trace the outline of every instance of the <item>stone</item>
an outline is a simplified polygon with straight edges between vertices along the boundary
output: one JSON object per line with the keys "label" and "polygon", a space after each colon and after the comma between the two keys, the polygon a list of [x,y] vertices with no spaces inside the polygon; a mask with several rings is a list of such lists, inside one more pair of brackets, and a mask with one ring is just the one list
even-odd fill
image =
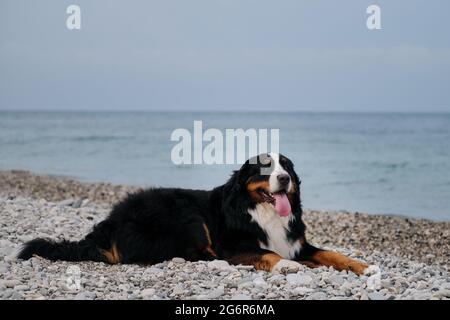
{"label": "stone", "polygon": [[66,206],[70,206],[74,203],[74,199],[65,199],[67,200],[63,200],[58,203],[58,205],[63,206],[63,207]]}
{"label": "stone", "polygon": [[304,287],[297,287],[293,289],[292,292],[295,295],[305,295],[314,292],[314,290],[310,288]]}
{"label": "stone", "polygon": [[224,287],[220,286],[218,288],[213,290],[209,292],[206,296],[207,299],[216,299],[220,297],[224,294]]}
{"label": "stone", "polygon": [[95,298],[96,296],[97,295],[93,292],[89,292],[85,291],[86,292],[81,292],[77,294],[74,298],[74,300],[91,300]]}
{"label": "stone", "polygon": [[338,285],[342,285],[344,282],[344,277],[340,275],[333,275],[329,277],[328,278],[328,279],[324,281],[327,283],[329,283]]}
{"label": "stone", "polygon": [[146,298],[144,297],[149,297],[154,295],[156,292],[156,290],[152,288],[148,288],[146,289],[145,289],[140,292],[140,296]]}
{"label": "stone", "polygon": [[151,268],[147,268],[144,272],[144,273],[151,274],[159,274],[165,272],[162,269],[154,267],[149,267]]}
{"label": "stone", "polygon": [[14,288],[15,291],[24,291],[29,290],[29,286],[27,285],[16,285]]}
{"label": "stone", "polygon": [[5,274],[7,273],[9,268],[7,263],[0,262],[0,274]]}
{"label": "stone", "polygon": [[173,263],[184,263],[187,261],[183,258],[179,257],[174,257],[172,260]]}
{"label": "stone", "polygon": [[232,271],[237,270],[231,266],[230,266],[228,262],[224,260],[212,260],[214,261],[209,261],[207,265],[209,269],[215,269],[225,271],[223,270],[227,270]]}
{"label": "stone", "polygon": [[14,288],[14,287],[19,285],[22,283],[18,280],[5,280],[4,279],[3,284],[6,288]]}
{"label": "stone", "polygon": [[267,283],[262,276],[259,276],[254,279],[253,278],[253,282],[256,286],[263,287],[267,286]]}
{"label": "stone", "polygon": [[268,282],[276,284],[280,284],[281,282],[285,281],[285,276],[281,274],[278,274],[274,275],[267,279]]}
{"label": "stone", "polygon": [[17,259],[16,255],[15,254],[11,254],[6,256],[2,259],[6,262],[10,262],[18,260]]}
{"label": "stone", "polygon": [[444,298],[450,298],[450,290],[446,289],[441,289],[439,290],[433,294],[433,296],[441,299]]}
{"label": "stone", "polygon": [[172,292],[172,294],[176,295],[180,295],[184,293],[185,293],[185,291],[181,285],[176,285],[178,286],[175,286]]}
{"label": "stone", "polygon": [[239,294],[235,294],[231,296],[231,300],[251,300],[251,297],[245,294],[237,293]]}
{"label": "stone", "polygon": [[316,292],[312,294],[308,297],[308,298],[312,300],[323,300],[327,299],[327,297],[326,293],[322,292]]}
{"label": "stone", "polygon": [[382,294],[382,293],[375,291],[373,292],[369,292],[368,295],[369,299],[372,300],[387,300],[388,297],[387,296]]}
{"label": "stone", "polygon": [[253,270],[254,268],[254,266],[250,265],[237,265],[234,267],[238,270]]}
{"label": "stone", "polygon": [[71,207],[72,206],[74,208],[80,208],[82,205],[83,201],[84,200],[80,198],[76,200],[72,203]]}
{"label": "stone", "polygon": [[17,292],[15,291],[10,298],[10,299],[15,300],[19,300],[23,299],[23,294],[21,292]]}
{"label": "stone", "polygon": [[3,291],[2,295],[2,299],[7,299],[11,297],[13,295],[14,291],[15,290],[9,289],[5,289],[7,290]]}
{"label": "stone", "polygon": [[302,286],[309,285],[311,284],[313,280],[312,277],[308,276],[309,275],[293,274],[289,274],[286,276],[286,280],[289,284],[293,285],[297,285]]}

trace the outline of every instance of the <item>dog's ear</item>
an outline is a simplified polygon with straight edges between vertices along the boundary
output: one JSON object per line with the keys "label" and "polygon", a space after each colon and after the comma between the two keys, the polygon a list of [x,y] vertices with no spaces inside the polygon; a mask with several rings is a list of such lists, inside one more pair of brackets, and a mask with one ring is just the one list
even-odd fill
{"label": "dog's ear", "polygon": [[234,193],[238,192],[242,190],[241,181],[242,183],[242,176],[240,170],[235,170],[227,183],[228,187],[229,188],[227,188],[230,193]]}
{"label": "dog's ear", "polygon": [[292,166],[292,167],[289,171],[290,174],[295,186],[295,191],[293,195],[291,203],[292,211],[292,212],[300,215],[301,217],[302,213],[301,194],[300,188],[301,184],[301,181],[299,177]]}
{"label": "dog's ear", "polygon": [[295,185],[297,193],[298,192],[300,192],[300,187],[301,181],[299,177],[296,172],[294,165],[289,159],[285,159],[287,160],[283,165],[284,169],[287,170],[293,181]]}
{"label": "dog's ear", "polygon": [[239,169],[241,170],[234,171],[231,177],[223,187],[222,196],[222,212],[225,217],[225,220],[229,227],[240,229],[249,228],[250,217],[247,213],[250,203],[249,197],[246,188],[247,172],[248,163],[246,163]]}
{"label": "dog's ear", "polygon": [[226,184],[226,188],[225,189],[231,193],[236,193],[240,192],[245,191],[247,179],[247,173],[249,166],[249,161],[247,160],[241,167],[239,170],[235,170]]}
{"label": "dog's ear", "polygon": [[300,194],[300,189],[301,181],[299,177],[295,171],[296,170],[292,170],[293,174],[292,173],[294,181],[297,187],[297,190]]}

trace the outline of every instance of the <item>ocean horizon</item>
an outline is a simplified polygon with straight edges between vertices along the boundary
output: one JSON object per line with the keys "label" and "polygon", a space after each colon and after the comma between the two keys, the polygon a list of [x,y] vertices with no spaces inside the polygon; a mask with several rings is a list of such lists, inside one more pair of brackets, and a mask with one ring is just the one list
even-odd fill
{"label": "ocean horizon", "polygon": [[171,150],[177,144],[169,138],[174,129],[183,128],[193,131],[194,120],[202,120],[204,129],[215,128],[223,131],[228,128],[280,129],[280,152],[291,158],[302,181],[302,201],[305,208],[319,210],[338,210],[357,211],[372,214],[391,214],[445,221],[450,221],[450,113],[440,112],[423,113],[419,112],[372,112],[368,113],[346,112],[216,112],[194,111],[188,112],[166,111],[151,112],[137,111],[0,111],[0,170],[22,169],[41,174],[60,175],[91,182],[106,182],[144,186],[155,186],[209,189],[224,183],[233,170],[238,169],[240,165],[175,165],[171,160]]}

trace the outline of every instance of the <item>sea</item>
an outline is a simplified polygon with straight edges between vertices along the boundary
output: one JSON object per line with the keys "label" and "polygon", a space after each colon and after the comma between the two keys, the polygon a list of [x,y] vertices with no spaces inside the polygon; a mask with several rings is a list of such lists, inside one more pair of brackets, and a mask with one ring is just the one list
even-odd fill
{"label": "sea", "polygon": [[224,183],[233,171],[240,167],[240,163],[228,164],[175,164],[171,155],[178,142],[171,139],[174,130],[185,129],[193,135],[194,121],[202,121],[203,130],[214,128],[225,134],[225,129],[266,129],[279,131],[279,151],[293,161],[302,182],[302,201],[305,208],[321,210],[345,210],[376,214],[399,215],[450,222],[450,114],[404,113],[335,113],[277,112],[106,112],[28,112],[1,111],[0,116],[0,170],[23,169],[42,174],[60,175],[91,182],[108,182],[144,186],[180,187],[198,189],[209,189]]}

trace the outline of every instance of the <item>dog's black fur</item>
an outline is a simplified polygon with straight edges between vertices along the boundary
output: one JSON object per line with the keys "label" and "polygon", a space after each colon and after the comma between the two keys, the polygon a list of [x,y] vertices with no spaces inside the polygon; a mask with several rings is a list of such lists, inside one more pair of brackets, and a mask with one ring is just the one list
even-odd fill
{"label": "dog's black fur", "polygon": [[[248,189],[249,184],[267,181],[268,177],[260,174],[260,169],[266,165],[258,160],[256,164],[251,164],[248,160],[239,170],[234,172],[231,177],[225,184],[210,191],[164,188],[155,188],[141,191],[130,195],[114,207],[108,218],[97,225],[83,240],[76,242],[56,242],[44,239],[36,239],[26,243],[19,255],[20,259],[29,259],[34,254],[53,260],[81,261],[86,260],[114,263],[131,263],[154,264],[176,257],[182,257],[189,261],[220,259],[238,262],[232,258],[241,255],[255,255],[260,256],[271,252],[260,247],[260,243],[267,243],[267,235],[257,223],[251,220],[248,210],[256,207],[258,200],[251,196]],[[283,167],[291,177],[294,188],[289,197],[294,218],[290,221],[288,239],[302,242],[302,248],[293,261],[311,261],[315,253],[320,250],[307,243],[305,236],[305,225],[302,220],[302,210],[300,198],[300,181],[294,170],[294,166],[288,158],[280,155]]]}

